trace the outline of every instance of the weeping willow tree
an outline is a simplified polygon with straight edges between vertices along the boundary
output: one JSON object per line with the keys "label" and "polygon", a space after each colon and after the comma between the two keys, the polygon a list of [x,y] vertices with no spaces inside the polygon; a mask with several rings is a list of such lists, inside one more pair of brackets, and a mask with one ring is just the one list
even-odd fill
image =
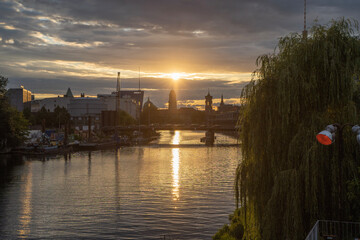
{"label": "weeping willow tree", "polygon": [[246,103],[242,117],[239,121],[241,128],[240,138],[242,142],[243,160],[238,166],[235,186],[237,203],[241,210],[246,239],[303,239],[317,219],[360,221],[359,200],[355,198],[360,195],[358,180],[360,162],[359,147],[350,128],[344,129],[344,155],[339,162],[339,145],[324,146],[318,143],[315,137],[326,125],[334,123],[360,123],[357,113],[357,105],[359,101],[358,84],[360,69],[360,46],[358,25],[355,21],[341,19],[324,26],[315,24],[307,38],[295,33],[280,39],[274,54],[260,56],[257,60],[258,68],[251,83],[247,85],[243,92]]}

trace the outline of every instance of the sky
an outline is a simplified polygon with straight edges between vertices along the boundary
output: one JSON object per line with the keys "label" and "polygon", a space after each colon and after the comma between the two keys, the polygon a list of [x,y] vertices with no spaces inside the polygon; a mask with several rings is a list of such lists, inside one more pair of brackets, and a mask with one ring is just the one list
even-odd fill
{"label": "sky", "polygon": [[[64,95],[69,86],[75,95],[83,93],[89,96],[113,92],[116,87],[117,72],[121,72],[121,89],[138,89],[138,79],[141,78],[141,88],[154,104],[164,108],[171,88],[175,88],[179,106],[202,108],[205,102],[204,97],[209,90],[214,99],[214,106],[218,105],[222,93],[226,103],[239,105],[241,90],[251,79],[252,72],[256,69],[255,61],[258,56],[273,53],[279,38],[295,32],[301,33],[304,26],[304,0],[145,0],[86,0],[82,1],[64,0],[25,0],[0,0],[0,75],[7,77],[9,81],[8,87],[18,87],[22,85],[34,93],[36,98]],[[321,24],[326,24],[332,19],[343,17],[359,20],[360,0],[307,0],[307,27],[313,25],[315,20]]]}

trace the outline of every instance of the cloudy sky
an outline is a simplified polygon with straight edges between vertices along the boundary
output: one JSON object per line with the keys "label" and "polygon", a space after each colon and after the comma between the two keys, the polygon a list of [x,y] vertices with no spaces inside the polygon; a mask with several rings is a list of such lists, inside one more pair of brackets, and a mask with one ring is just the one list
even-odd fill
{"label": "cloudy sky", "polygon": [[[115,89],[117,72],[121,72],[122,89],[134,89],[138,88],[139,67],[140,69],[141,87],[157,106],[164,107],[167,101],[169,90],[174,87],[181,105],[201,107],[204,103],[204,97],[209,89],[217,104],[222,93],[228,103],[239,103],[239,96],[242,88],[251,78],[251,73],[256,69],[255,62],[257,56],[273,52],[279,38],[293,32],[301,32],[303,28],[303,0],[104,0],[86,0],[82,1],[64,0],[25,0],[0,0],[0,75],[10,78],[8,87],[16,87],[23,85],[34,93],[37,98],[64,94],[69,86],[75,95],[82,93],[93,96],[99,93],[109,93]],[[360,0],[307,0],[307,18],[308,26],[312,25],[316,18],[321,25],[340,17],[359,19]]]}

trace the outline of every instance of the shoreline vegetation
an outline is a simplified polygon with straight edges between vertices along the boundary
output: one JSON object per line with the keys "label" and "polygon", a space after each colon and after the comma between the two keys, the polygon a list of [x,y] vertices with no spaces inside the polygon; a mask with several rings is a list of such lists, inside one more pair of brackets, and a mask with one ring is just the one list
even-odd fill
{"label": "shoreline vegetation", "polygon": [[4,77],[0,73],[0,152],[6,152],[11,150],[11,148],[21,145],[25,141],[25,137],[27,133],[29,123],[27,119],[23,115],[23,113],[17,111],[17,110],[10,106],[5,96],[8,79]]}
{"label": "shoreline vegetation", "polygon": [[342,221],[360,221],[360,148],[356,141],[355,136],[349,128],[344,129],[344,157],[340,159],[339,144],[324,146],[318,143],[314,136],[326,126],[333,123],[347,123],[358,124],[360,119],[360,44],[358,23],[352,20],[340,19],[324,26],[315,24],[311,29],[308,36],[295,33],[290,34],[280,39],[274,54],[259,56],[256,62],[259,68],[254,72],[253,80],[243,89],[243,96],[246,101],[244,111],[239,120],[240,130],[240,138],[243,157],[236,170],[235,186],[237,209],[230,217],[230,224],[225,226],[217,232],[213,239],[304,239],[314,224],[319,219]]}

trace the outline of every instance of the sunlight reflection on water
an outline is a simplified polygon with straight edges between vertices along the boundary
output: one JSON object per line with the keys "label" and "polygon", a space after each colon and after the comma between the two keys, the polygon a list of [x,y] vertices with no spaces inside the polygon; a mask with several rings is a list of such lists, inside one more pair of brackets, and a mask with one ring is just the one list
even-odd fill
{"label": "sunlight reflection on water", "polygon": [[173,148],[172,151],[172,166],[173,172],[172,170],[173,180],[173,188],[172,192],[174,197],[172,198],[175,200],[179,200],[179,169],[180,161],[179,152],[179,148]]}
{"label": "sunlight reflection on water", "polygon": [[[175,200],[179,200],[179,169],[180,161],[179,152],[179,148],[173,148],[172,151],[172,164],[173,186],[172,192],[174,201]],[[180,142],[180,131],[175,131],[175,133],[172,139],[171,143],[175,145],[178,145]]]}
{"label": "sunlight reflection on water", "polygon": [[[4,239],[24,238],[29,239],[120,239],[158,239],[165,235],[170,235],[178,239],[209,239],[224,224],[228,222],[228,215],[235,209],[233,186],[236,166],[241,156],[238,147],[153,148],[154,147],[125,147],[115,151],[77,152],[68,157],[60,156],[49,158],[23,158],[18,162],[11,158],[4,164],[0,165],[1,170],[6,173],[6,178],[0,177],[0,236]],[[183,131],[163,131],[159,141],[175,144],[198,142],[205,132]],[[225,141],[227,137],[219,137]]]}
{"label": "sunlight reflection on water", "polygon": [[23,197],[21,198],[22,204],[22,211],[20,215],[19,216],[20,227],[18,231],[19,231],[19,237],[22,238],[27,239],[30,232],[29,223],[30,225],[31,217],[31,208],[32,188],[32,179],[31,162],[27,162],[28,167],[28,171],[23,177],[24,184],[22,189]]}

